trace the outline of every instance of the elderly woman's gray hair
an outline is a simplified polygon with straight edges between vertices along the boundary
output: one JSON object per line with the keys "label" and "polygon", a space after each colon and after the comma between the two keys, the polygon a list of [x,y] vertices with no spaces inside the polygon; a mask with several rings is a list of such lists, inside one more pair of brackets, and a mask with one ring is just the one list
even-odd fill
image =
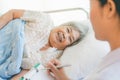
{"label": "elderly woman's gray hair", "polygon": [[79,39],[72,44],[68,46],[72,46],[80,42],[87,33],[89,29],[89,28],[90,27],[86,26],[80,22],[72,21],[65,23],[59,26],[71,26],[72,28],[80,33],[80,35]]}

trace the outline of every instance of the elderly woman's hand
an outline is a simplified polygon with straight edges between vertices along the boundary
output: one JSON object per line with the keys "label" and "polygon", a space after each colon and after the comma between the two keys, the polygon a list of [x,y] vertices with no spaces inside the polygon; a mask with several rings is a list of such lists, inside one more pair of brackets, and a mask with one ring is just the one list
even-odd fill
{"label": "elderly woman's hand", "polygon": [[55,78],[55,80],[69,80],[69,79],[66,75],[63,68],[57,69],[56,66],[60,66],[61,65],[59,61],[55,59],[51,60],[47,65],[48,68],[50,68],[50,70],[48,70],[48,72],[51,76]]}

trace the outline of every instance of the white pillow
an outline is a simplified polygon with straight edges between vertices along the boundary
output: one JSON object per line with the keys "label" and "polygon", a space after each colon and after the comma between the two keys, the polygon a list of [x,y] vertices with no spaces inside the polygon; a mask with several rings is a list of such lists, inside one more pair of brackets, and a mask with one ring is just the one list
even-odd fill
{"label": "white pillow", "polygon": [[93,70],[101,60],[109,51],[110,50],[109,46],[107,42],[100,41],[95,39],[93,30],[89,20],[84,20],[86,21],[81,21],[81,24],[85,26],[82,27],[87,26],[89,27],[89,30],[87,34],[83,39],[83,40],[78,43],[77,45],[70,47],[66,48],[63,54],[60,59],[60,61],[64,64],[70,64],[73,66],[65,68],[65,71],[68,76],[72,79],[77,80],[79,77],[79,79],[86,76],[87,75],[92,71],[93,71]]}

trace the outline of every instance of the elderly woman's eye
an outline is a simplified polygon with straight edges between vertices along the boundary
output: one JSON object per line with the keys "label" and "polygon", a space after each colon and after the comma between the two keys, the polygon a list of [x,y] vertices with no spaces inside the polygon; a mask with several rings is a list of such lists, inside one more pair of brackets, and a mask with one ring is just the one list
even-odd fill
{"label": "elderly woman's eye", "polygon": [[68,34],[70,31],[68,27],[67,30]]}
{"label": "elderly woman's eye", "polygon": [[72,40],[70,36],[69,39],[70,43],[72,43]]}
{"label": "elderly woman's eye", "polygon": [[63,38],[65,39],[65,34],[63,34]]}

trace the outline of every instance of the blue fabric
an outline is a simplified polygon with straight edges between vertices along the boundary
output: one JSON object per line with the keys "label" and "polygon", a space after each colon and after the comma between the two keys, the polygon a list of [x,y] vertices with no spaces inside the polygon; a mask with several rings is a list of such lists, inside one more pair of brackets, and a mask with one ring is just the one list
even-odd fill
{"label": "blue fabric", "polygon": [[0,30],[0,80],[9,80],[7,79],[14,75],[20,72],[21,70],[20,68],[22,60],[23,53],[24,41],[24,29],[25,21],[19,19],[15,19],[15,20],[10,21],[5,27]]}

